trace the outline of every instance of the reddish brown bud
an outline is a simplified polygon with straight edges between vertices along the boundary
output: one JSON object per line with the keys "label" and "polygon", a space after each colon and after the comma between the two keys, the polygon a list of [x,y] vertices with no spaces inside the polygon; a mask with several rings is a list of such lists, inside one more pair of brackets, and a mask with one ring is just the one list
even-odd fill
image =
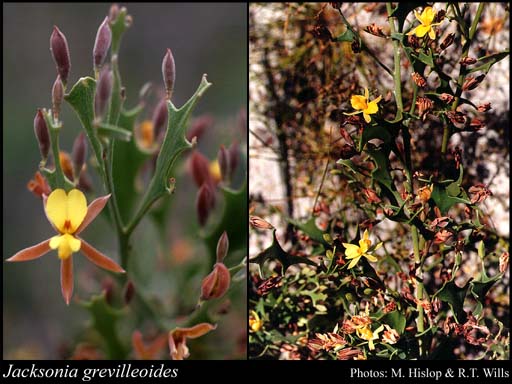
{"label": "reddish brown bud", "polygon": [[171,98],[175,82],[175,74],[176,76],[175,68],[175,64],[173,56],[171,51],[168,47],[162,63],[162,70],[163,78],[166,90],[166,97],[169,101]]}
{"label": "reddish brown bud", "polygon": [[60,109],[62,102],[64,94],[64,91],[62,82],[60,78],[60,75],[57,75],[57,77],[53,85],[52,90],[52,113],[55,121],[58,121],[60,113]]}
{"label": "reddish brown bud", "polygon": [[489,103],[486,103],[482,104],[477,107],[478,112],[486,112],[490,110],[491,108],[491,103],[487,102]]}
{"label": "reddish brown bud", "polygon": [[229,240],[226,231],[223,231],[223,232],[221,236],[218,241],[216,251],[216,257],[217,263],[221,263],[223,260],[227,255],[229,248]]}
{"label": "reddish brown bud", "polygon": [[371,24],[364,28],[364,30],[369,33],[376,36],[381,37],[386,37],[386,35],[383,31],[383,28],[379,26],[378,26],[374,23]]}
{"label": "reddish brown bud", "polygon": [[108,304],[112,304],[114,289],[114,284],[113,280],[109,277],[106,277],[102,282],[102,288],[105,296],[105,300]]}
{"label": "reddish brown bud", "polygon": [[48,196],[51,192],[51,189],[45,178],[43,177],[39,171],[37,171],[34,176],[34,179],[30,180],[27,185],[27,188],[35,195],[39,197],[41,197],[44,195]]}
{"label": "reddish brown bud", "polygon": [[41,109],[38,110],[34,119],[34,131],[38,142],[41,155],[43,160],[47,159],[50,147],[50,140],[48,128]]}
{"label": "reddish brown bud", "polygon": [[73,170],[75,179],[78,179],[81,171],[85,163],[87,155],[87,143],[85,135],[82,131],[74,141],[72,153],[73,163]]}
{"label": "reddish brown bud", "polygon": [[274,229],[274,228],[270,223],[263,219],[257,216],[253,216],[251,215],[249,219],[250,225],[251,225],[255,228],[260,229]]}
{"label": "reddish brown bud", "polygon": [[239,146],[237,141],[233,141],[228,150],[229,154],[230,174],[230,178],[232,178],[235,172],[239,162],[240,157],[240,153]]}
{"label": "reddish brown bud", "polygon": [[68,46],[66,38],[63,33],[59,30],[57,26],[54,26],[53,32],[52,32],[50,40],[50,47],[54,60],[56,64],[57,70],[64,85],[68,83],[67,82],[71,66]]}
{"label": "reddish brown bud", "polygon": [[125,286],[123,295],[125,304],[127,304],[128,305],[132,300],[134,296],[135,292],[135,288],[133,283],[130,279],[126,284]]}
{"label": "reddish brown bud", "polygon": [[503,252],[499,259],[499,267],[500,273],[504,273],[503,274],[507,271],[509,262],[509,252]]}
{"label": "reddish brown bud", "polygon": [[408,35],[407,37],[407,41],[409,46],[414,49],[418,49],[420,46],[418,37],[414,35]]}
{"label": "reddish brown bud", "polygon": [[485,78],[485,74],[481,74],[475,78],[471,76],[468,76],[465,81],[462,88],[463,91],[467,91],[475,89],[484,79]]}
{"label": "reddish brown bud", "polygon": [[478,130],[483,128],[485,127],[485,123],[479,119],[475,118],[471,120],[470,124],[470,128],[474,130]]}
{"label": "reddish brown bud", "polygon": [[418,111],[419,116],[424,120],[428,114],[433,108],[433,102],[429,99],[425,97],[418,97],[416,103],[416,104]]}
{"label": "reddish brown bud", "polygon": [[190,141],[195,137],[198,139],[200,138],[206,129],[212,127],[214,120],[212,116],[207,115],[203,115],[193,120],[189,129],[186,135],[187,140]]}
{"label": "reddish brown bud", "polygon": [[109,17],[107,16],[102,23],[98,29],[93,50],[93,63],[95,71],[99,70],[103,64],[107,55],[108,50],[109,50],[112,38],[112,33],[108,23]]}
{"label": "reddish brown bud", "polygon": [[230,164],[229,151],[223,146],[225,145],[221,145],[219,150],[218,152],[218,156],[217,158],[221,174],[222,180],[227,181],[228,181],[231,175]]}
{"label": "reddish brown bud", "polygon": [[466,65],[470,65],[475,63],[478,61],[474,58],[470,57],[465,57],[460,60],[460,64],[466,66]]}
{"label": "reddish brown bud", "polygon": [[190,161],[191,161],[191,169],[192,175],[197,186],[199,187],[205,183],[209,184],[213,184],[212,175],[211,177],[209,166],[209,162],[207,158],[198,151],[194,151],[192,154]]}
{"label": "reddish brown bud", "polygon": [[446,115],[450,121],[454,124],[464,124],[466,120],[466,117],[464,113],[457,111],[448,111],[447,110]]}
{"label": "reddish brown bud", "polygon": [[455,33],[451,33],[441,42],[440,46],[441,50],[443,50],[447,48],[453,43],[455,35]]}
{"label": "reddish brown bud", "polygon": [[214,265],[213,271],[203,279],[201,287],[201,293],[200,300],[208,300],[222,297],[226,293],[229,288],[231,279],[229,270],[227,268],[224,264],[219,262]]}
{"label": "reddish brown bud", "polygon": [[153,128],[154,132],[154,136],[158,139],[161,134],[163,134],[166,130],[165,128],[167,123],[168,115],[167,103],[166,99],[162,99],[154,110],[153,112],[152,119]]}
{"label": "reddish brown bud", "polygon": [[425,87],[427,83],[424,77],[419,74],[420,73],[414,72],[411,75],[412,78],[416,85],[420,87]]}
{"label": "reddish brown bud", "polygon": [[197,213],[200,226],[204,226],[206,223],[211,211],[215,204],[215,199],[214,192],[211,187],[209,183],[205,182],[200,188],[197,193],[196,206]]}
{"label": "reddish brown bud", "polygon": [[363,192],[366,199],[368,203],[380,203],[381,201],[377,194],[373,189],[369,188],[363,188]]}
{"label": "reddish brown bud", "polygon": [[97,85],[95,97],[95,115],[96,119],[102,119],[107,109],[111,95],[112,89],[112,73],[106,65],[100,73]]}
{"label": "reddish brown bud", "polygon": [[451,104],[454,99],[454,96],[450,94],[446,93],[442,93],[440,96],[440,99],[444,102],[448,104]]}

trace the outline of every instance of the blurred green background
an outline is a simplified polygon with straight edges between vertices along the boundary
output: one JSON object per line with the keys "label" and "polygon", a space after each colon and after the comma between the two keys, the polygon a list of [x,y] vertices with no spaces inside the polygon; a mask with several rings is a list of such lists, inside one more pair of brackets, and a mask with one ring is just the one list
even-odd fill
{"label": "blurred green background", "polygon": [[[53,236],[53,230],[46,220],[41,201],[25,188],[37,169],[40,157],[33,131],[33,120],[37,107],[51,107],[51,88],[56,76],[55,66],[49,50],[49,38],[54,24],[65,34],[69,45],[72,65],[68,88],[83,76],[92,76],[92,50],[97,29],[109,10],[110,4],[12,3],[3,5],[3,211],[3,249],[4,260],[21,249]],[[194,116],[207,113],[214,117],[215,125],[199,140],[199,149],[210,159],[215,159],[220,143],[228,144],[236,137],[245,151],[245,133],[237,124],[237,115],[247,104],[247,49],[246,4],[228,3],[198,4],[130,3],[126,5],[134,23],[124,35],[120,52],[120,70],[127,93],[126,107],[132,107],[137,103],[139,90],[148,80],[162,89],[161,62],[167,47],[171,48],[175,59],[177,76],[173,99],[174,105],[181,106],[195,91],[204,72],[213,84],[198,104]],[[60,293],[59,261],[54,251],[37,260],[24,263],[3,264],[3,357],[9,359],[35,358],[58,359],[69,355],[73,348],[73,342],[87,323],[88,315],[74,302],[67,308]],[[169,249],[149,251],[150,266],[158,266],[158,258],[177,258],[173,251],[206,274],[211,266],[207,264],[206,251],[197,240],[197,221],[194,207],[196,191],[184,160],[177,168],[177,191],[173,198],[171,218],[167,230]],[[245,291],[241,288],[233,302],[228,319],[219,323],[219,329],[208,338],[232,339],[225,348],[209,346],[190,358],[224,358],[237,357],[234,351],[243,345],[246,326]],[[108,276],[76,253],[75,258],[75,299],[87,299],[91,293],[101,293],[101,282]],[[83,234],[101,251],[118,261],[116,238],[103,217]],[[80,131],[79,122],[70,107],[64,103],[62,114],[64,125],[61,135],[61,149],[70,152],[74,138]],[[174,275],[164,288],[183,289]],[[134,241],[145,244],[143,238],[152,235],[135,233]],[[95,195],[103,195],[102,187],[95,181]],[[201,280],[190,282],[191,289],[198,288]],[[152,105],[142,116],[151,119]],[[145,230],[151,226],[147,221],[140,224]],[[155,285],[148,270],[146,278]],[[190,293],[198,297],[199,291]]]}

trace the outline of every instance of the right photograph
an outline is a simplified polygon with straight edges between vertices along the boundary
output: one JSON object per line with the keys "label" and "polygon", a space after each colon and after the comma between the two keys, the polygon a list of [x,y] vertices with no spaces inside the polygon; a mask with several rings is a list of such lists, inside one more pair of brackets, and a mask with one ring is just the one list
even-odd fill
{"label": "right photograph", "polygon": [[249,8],[249,217],[248,359],[274,360],[508,360],[510,336],[509,205],[510,28],[508,3],[430,3],[422,5],[395,3],[250,3]]}

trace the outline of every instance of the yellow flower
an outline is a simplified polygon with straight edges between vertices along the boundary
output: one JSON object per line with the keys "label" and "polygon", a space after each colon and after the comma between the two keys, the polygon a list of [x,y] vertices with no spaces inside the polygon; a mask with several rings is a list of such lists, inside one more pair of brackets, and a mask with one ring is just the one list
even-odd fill
{"label": "yellow flower", "polygon": [[368,341],[368,345],[370,350],[374,350],[375,348],[374,343],[373,341],[378,339],[379,337],[378,333],[379,334],[384,328],[382,325],[379,327],[374,331],[373,332],[369,326],[365,326],[364,328],[360,328],[356,329],[357,336],[362,339]]}
{"label": "yellow flower", "polygon": [[371,249],[371,244],[373,243],[369,239],[369,235],[367,230],[364,231],[363,238],[359,240],[359,245],[352,244],[348,243],[343,243],[343,245],[346,249],[345,251],[345,255],[347,259],[352,259],[348,266],[348,270],[349,269],[353,268],[359,261],[362,256],[366,257],[369,261],[373,262],[377,262],[377,258],[369,253],[369,251],[374,251],[382,246],[382,242],[377,245]]}
{"label": "yellow flower", "polygon": [[417,19],[421,24],[408,33],[406,34],[409,35],[415,34],[418,38],[424,37],[428,33],[429,37],[433,40],[436,38],[436,34],[433,28],[433,26],[441,24],[442,23],[433,23],[436,15],[436,11],[431,7],[425,7],[420,15],[415,9],[414,14]]}
{"label": "yellow flower", "polygon": [[253,310],[250,311],[249,322],[249,327],[251,332],[257,332],[261,329],[263,325],[263,321],[262,321],[257,313]]}
{"label": "yellow flower", "polygon": [[58,250],[58,256],[61,261],[61,288],[64,299],[68,305],[73,292],[73,271],[72,254],[81,250],[90,261],[103,268],[111,271],[121,273],[125,272],[119,265],[77,236],[92,222],[105,206],[110,196],[104,196],[96,199],[87,207],[85,196],[80,190],[74,189],[67,193],[62,189],[56,189],[47,197],[43,195],[44,208],[47,217],[54,228],[59,234],[36,245],[20,251],[5,261],[16,262],[32,260],[40,257],[52,250]]}
{"label": "yellow flower", "polygon": [[378,96],[375,100],[369,101],[369,92],[367,88],[365,88],[364,95],[355,95],[351,97],[351,104],[353,108],[357,110],[356,112],[344,113],[346,115],[353,115],[357,114],[362,113],[365,120],[368,124],[371,120],[370,115],[378,112],[378,107],[377,103],[381,100],[382,96]]}
{"label": "yellow flower", "polygon": [[220,166],[218,161],[216,160],[214,160],[209,163],[209,170],[214,182],[216,183],[220,182],[222,178]]}

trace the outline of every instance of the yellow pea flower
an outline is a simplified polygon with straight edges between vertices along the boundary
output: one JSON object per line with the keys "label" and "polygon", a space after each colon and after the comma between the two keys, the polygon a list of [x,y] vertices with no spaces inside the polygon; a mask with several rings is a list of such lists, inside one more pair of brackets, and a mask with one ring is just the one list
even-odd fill
{"label": "yellow pea flower", "polygon": [[356,329],[356,333],[358,337],[364,340],[368,341],[368,345],[370,350],[374,350],[375,349],[374,340],[376,340],[379,338],[379,334],[383,329],[384,331],[384,326],[382,325],[379,327],[374,331],[373,332],[369,326],[365,326],[364,328],[360,328]]}
{"label": "yellow pea flower", "polygon": [[374,114],[378,112],[378,107],[377,103],[382,99],[382,96],[378,96],[375,100],[369,101],[369,92],[367,88],[365,88],[364,95],[355,95],[351,97],[351,104],[353,108],[357,110],[356,112],[344,113],[346,115],[353,115],[363,113],[364,120],[368,123],[371,121],[371,114]]}
{"label": "yellow pea flower", "polygon": [[424,37],[428,33],[429,37],[433,40],[437,37],[433,26],[441,24],[440,22],[436,23],[433,23],[436,15],[436,11],[430,6],[429,7],[425,7],[421,14],[418,13],[418,11],[414,10],[414,14],[417,19],[421,24],[408,33],[406,34],[409,35],[415,34],[418,38]]}
{"label": "yellow pea flower", "polygon": [[251,332],[257,332],[262,328],[263,324],[263,322],[257,313],[253,310],[250,311],[249,322],[249,327]]}
{"label": "yellow pea flower", "polygon": [[376,262],[378,258],[368,253],[376,250],[382,246],[382,242],[377,244],[376,246],[371,249],[372,242],[369,239],[368,229],[364,231],[363,238],[359,240],[359,245],[352,244],[348,243],[343,243],[343,246],[346,248],[345,253],[346,258],[351,260],[348,266],[348,270],[349,269],[353,268],[359,261],[361,257],[365,257],[371,262]]}
{"label": "yellow pea flower", "polygon": [[68,306],[73,292],[73,271],[72,254],[80,250],[90,261],[103,268],[111,271],[121,273],[125,272],[119,265],[93,247],[84,240],[77,236],[94,220],[104,207],[111,195],[107,195],[96,199],[87,207],[85,195],[77,189],[72,189],[68,194],[62,189],[55,189],[49,196],[43,195],[44,209],[49,222],[59,234],[38,244],[20,251],[5,261],[16,262],[32,260],[40,257],[52,250],[57,250],[58,256],[61,261],[61,290],[65,301]]}

